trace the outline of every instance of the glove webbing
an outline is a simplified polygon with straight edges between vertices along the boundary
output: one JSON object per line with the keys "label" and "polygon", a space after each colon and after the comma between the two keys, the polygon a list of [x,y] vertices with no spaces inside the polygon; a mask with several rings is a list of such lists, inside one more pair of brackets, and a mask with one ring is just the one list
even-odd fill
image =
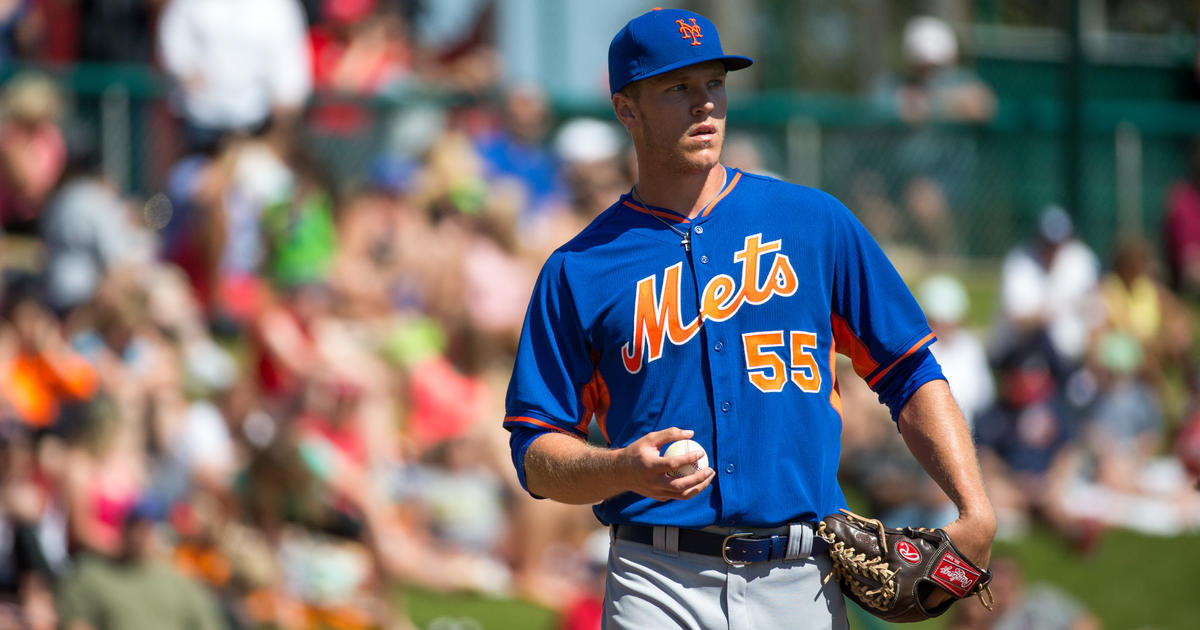
{"label": "glove webbing", "polygon": [[[824,578],[825,583],[836,573],[843,575],[857,575],[864,576],[880,584],[879,588],[870,588],[859,580],[846,579],[842,582],[864,603],[880,610],[888,610],[897,597],[896,571],[889,569],[885,558],[881,556],[868,559],[865,553],[855,553],[853,548],[847,548],[844,542],[836,540],[831,531],[827,533],[825,523],[821,522],[816,533],[830,544],[829,553],[835,570]],[[867,519],[847,510],[841,510],[851,519],[863,525],[873,525],[877,527],[883,552],[887,553],[886,538],[883,524],[878,519]]]}

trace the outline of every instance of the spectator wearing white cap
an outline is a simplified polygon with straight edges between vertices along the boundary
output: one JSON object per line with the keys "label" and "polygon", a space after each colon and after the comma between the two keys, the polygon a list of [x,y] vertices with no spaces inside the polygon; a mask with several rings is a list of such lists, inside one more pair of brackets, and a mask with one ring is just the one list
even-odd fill
{"label": "spectator wearing white cap", "polygon": [[975,333],[963,325],[969,306],[969,298],[960,281],[948,274],[935,274],[925,279],[916,292],[937,340],[930,349],[942,366],[953,396],[962,410],[968,427],[974,428],[975,419],[994,402],[995,388],[983,342]]}
{"label": "spectator wearing white cap", "polygon": [[997,329],[997,342],[1007,347],[1044,331],[1056,352],[1069,363],[1077,363],[1082,357],[1098,315],[1096,296],[1100,265],[1094,251],[1075,237],[1071,219],[1064,209],[1056,205],[1049,205],[1039,214],[1036,239],[1012,249],[1003,261],[1001,276],[1001,321]]}
{"label": "spectator wearing white cap", "polygon": [[624,191],[630,186],[629,179],[623,168],[622,154],[627,144],[618,127],[610,123],[593,118],[575,118],[565,123],[555,135],[552,147],[561,164],[565,180],[571,195],[571,202],[584,220],[589,220],[605,209],[614,191]]}
{"label": "spectator wearing white cap", "polygon": [[902,66],[899,72],[882,78],[876,83],[873,100],[880,114],[898,119],[906,128],[890,151],[876,146],[861,161],[871,171],[876,171],[887,180],[888,193],[915,229],[912,237],[920,246],[939,254],[952,253],[955,248],[954,209],[968,200],[976,162],[974,141],[970,136],[952,127],[946,128],[935,123],[978,124],[990,121],[995,110],[995,97],[990,88],[974,73],[960,64],[959,43],[951,26],[939,18],[919,15],[907,22],[902,35]]}
{"label": "spectator wearing white cap", "polygon": [[569,212],[541,213],[523,224],[522,244],[527,260],[538,265],[557,247],[571,238],[609,206],[612,199],[628,190],[631,185],[627,156],[628,143],[621,128],[612,123],[589,117],[579,117],[567,121],[558,128],[550,145],[566,192]]}
{"label": "spectator wearing white cap", "polygon": [[906,68],[902,86],[896,94],[898,101],[895,105],[901,118],[911,124],[920,123],[929,119],[965,122],[984,122],[992,118],[995,102],[991,90],[969,71],[959,66],[959,51],[957,39],[950,25],[937,17],[919,16],[908,21],[903,32],[903,55]]}

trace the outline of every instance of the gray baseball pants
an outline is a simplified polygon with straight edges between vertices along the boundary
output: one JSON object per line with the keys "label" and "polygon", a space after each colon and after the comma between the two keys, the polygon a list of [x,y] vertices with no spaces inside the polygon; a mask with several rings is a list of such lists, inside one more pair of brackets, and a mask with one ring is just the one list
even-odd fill
{"label": "gray baseball pants", "polygon": [[846,629],[848,625],[843,597],[835,579],[821,583],[832,568],[827,554],[812,555],[811,530],[801,532],[792,525],[798,543],[785,560],[731,566],[719,557],[677,551],[678,528],[656,526],[653,546],[614,538],[610,548],[604,608],[604,630],[709,630]]}

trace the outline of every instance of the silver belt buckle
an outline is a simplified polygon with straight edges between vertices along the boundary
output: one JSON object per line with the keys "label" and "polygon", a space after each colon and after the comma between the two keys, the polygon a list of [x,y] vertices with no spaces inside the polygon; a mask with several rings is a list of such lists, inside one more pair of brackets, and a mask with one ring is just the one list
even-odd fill
{"label": "silver belt buckle", "polygon": [[726,536],[723,541],[721,555],[723,560],[729,565],[735,567],[742,567],[747,566],[751,562],[740,562],[732,560],[728,557],[729,545],[730,540],[737,538],[743,538],[750,537],[754,535],[752,532],[735,532]]}

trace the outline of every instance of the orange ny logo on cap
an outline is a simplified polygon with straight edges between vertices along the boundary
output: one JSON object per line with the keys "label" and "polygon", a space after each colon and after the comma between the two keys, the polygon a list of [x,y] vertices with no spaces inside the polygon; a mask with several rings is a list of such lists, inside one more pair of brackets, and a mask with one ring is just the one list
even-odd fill
{"label": "orange ny logo on cap", "polygon": [[682,19],[676,20],[683,39],[690,39],[693,46],[701,45],[700,39],[702,38],[701,29],[696,22],[695,18],[691,18],[690,25]]}

